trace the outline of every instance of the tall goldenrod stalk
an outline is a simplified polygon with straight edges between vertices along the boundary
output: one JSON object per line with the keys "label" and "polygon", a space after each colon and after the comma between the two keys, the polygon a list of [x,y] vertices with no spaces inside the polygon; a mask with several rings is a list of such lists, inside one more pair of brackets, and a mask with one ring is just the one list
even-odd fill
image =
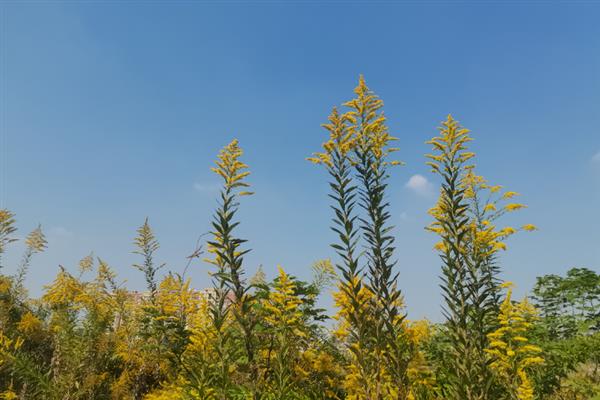
{"label": "tall goldenrod stalk", "polygon": [[[382,112],[383,102],[369,89],[362,76],[355,90],[356,98],[346,103],[350,111],[341,115],[335,108],[324,126],[330,133],[330,138],[323,146],[324,152],[315,154],[308,160],[325,166],[332,180],[330,186],[335,204],[333,208],[335,213],[333,230],[337,233],[340,243],[332,245],[343,261],[338,266],[342,274],[337,302],[341,309],[340,314],[354,365],[351,365],[353,386],[360,386],[358,397],[367,399],[404,398],[407,394],[406,369],[409,361],[407,342],[403,337],[402,295],[397,287],[397,274],[393,269],[394,238],[391,234],[389,206],[385,198],[389,166],[400,164],[396,161],[387,161],[388,155],[397,150],[388,144],[396,139],[389,135]],[[366,271],[360,266],[356,248],[362,238],[366,248]],[[355,209],[357,202],[363,211],[362,217]]]}
{"label": "tall goldenrod stalk", "polygon": [[481,266],[474,260],[470,251],[470,225],[469,204],[465,196],[466,188],[461,182],[469,167],[466,162],[473,157],[474,153],[468,152],[466,145],[471,139],[468,130],[461,127],[450,115],[440,128],[440,135],[427,142],[432,145],[437,154],[428,156],[432,161],[427,163],[443,178],[441,191],[437,206],[430,211],[436,220],[429,228],[440,236],[441,242],[437,245],[442,261],[442,289],[445,306],[443,312],[446,318],[451,351],[448,357],[450,364],[447,369],[450,384],[446,389],[448,398],[458,400],[481,400],[489,398],[493,380],[487,364],[487,357],[485,351],[486,331],[481,329],[481,323],[487,319],[485,316],[490,310],[491,291],[486,287],[486,280],[482,278]]}
{"label": "tall goldenrod stalk", "polygon": [[170,296],[170,300],[175,304],[174,297],[176,293],[183,293],[185,284],[182,279],[169,274],[158,284],[155,274],[166,264],[157,264],[154,259],[160,245],[149,223],[147,217],[143,224],[137,230],[137,235],[134,240],[135,249],[133,253],[141,256],[143,261],[132,266],[144,273],[146,284],[147,294],[139,300],[141,312],[132,315],[132,321],[128,321],[129,317],[124,307],[126,299],[119,300],[118,306],[123,310],[123,325],[118,331],[122,336],[132,323],[138,328],[137,334],[132,337],[127,337],[128,345],[139,350],[137,353],[120,348],[128,379],[122,381],[119,390],[126,390],[135,398],[140,398],[149,392],[154,390],[170,376],[177,374],[181,364],[182,353],[189,340],[185,327],[188,313],[182,311],[177,313],[164,307],[164,301],[165,295]]}
{"label": "tall goldenrod stalk", "polygon": [[137,230],[138,236],[133,240],[136,247],[134,253],[143,256],[143,264],[134,264],[133,266],[144,273],[145,279],[151,302],[154,304],[157,289],[156,276],[157,271],[165,265],[163,264],[156,266],[154,262],[154,254],[160,247],[158,242],[150,226],[147,218],[146,218],[143,225]]}
{"label": "tall goldenrod stalk", "polygon": [[526,224],[519,228],[508,227],[497,228],[497,222],[504,214],[526,208],[523,204],[511,202],[519,193],[512,191],[503,191],[503,187],[499,185],[490,185],[485,178],[476,174],[470,166],[461,180],[461,185],[465,190],[464,195],[469,205],[469,243],[468,252],[474,264],[478,267],[474,271],[481,275],[476,278],[482,282],[482,288],[486,291],[487,295],[484,299],[490,309],[480,317],[485,318],[478,322],[483,331],[491,329],[496,325],[496,317],[500,311],[501,297],[501,281],[498,276],[501,271],[498,256],[499,251],[506,250],[505,240],[519,231],[533,231],[537,229],[533,224]]}
{"label": "tall goldenrod stalk", "polygon": [[[500,309],[500,288],[498,276],[500,270],[497,259],[498,250],[506,250],[505,239],[518,231],[508,226],[499,230],[494,222],[506,213],[521,209],[524,205],[515,203],[502,204],[518,194],[514,192],[504,192],[500,197],[501,186],[490,186],[484,178],[475,174],[473,166],[468,164],[475,154],[467,150],[467,143],[472,140],[467,129],[463,128],[449,115],[443,123],[438,136],[429,141],[436,154],[428,155],[433,172],[442,176],[442,185],[438,204],[429,211],[435,220],[428,228],[440,236],[441,240],[436,246],[442,259],[442,288],[445,305],[444,311],[452,353],[446,371],[450,379],[450,384],[446,389],[451,399],[494,399],[494,376],[489,367],[489,356],[485,350],[488,344],[488,334],[497,327],[497,316]],[[532,224],[522,226],[521,230],[531,231],[536,229]]]}
{"label": "tall goldenrod stalk", "polygon": [[24,297],[24,281],[33,256],[34,254],[42,252],[47,248],[47,240],[40,226],[39,226],[29,234],[25,240],[26,248],[15,277],[15,288],[17,292],[20,292],[20,296]]}
{"label": "tall goldenrod stalk", "polygon": [[374,368],[370,358],[369,316],[371,311],[365,305],[365,294],[366,290],[364,286],[362,268],[359,267],[356,249],[359,238],[359,229],[356,223],[357,217],[355,212],[357,189],[352,177],[353,167],[350,152],[353,148],[356,140],[349,126],[350,116],[346,114],[341,115],[335,107],[329,117],[329,123],[322,126],[329,131],[330,139],[323,145],[325,152],[316,154],[308,160],[318,164],[324,164],[331,178],[330,187],[332,191],[331,197],[334,201],[333,209],[335,216],[333,220],[334,225],[331,229],[338,235],[339,243],[331,244],[342,261],[336,264],[341,273],[337,305],[341,308],[340,312],[344,329],[341,333],[347,341],[353,364],[351,372],[357,387],[363,387],[367,393],[372,384],[370,370]]}
{"label": "tall goldenrod stalk", "polygon": [[10,211],[6,209],[0,209],[0,271],[3,266],[2,263],[2,255],[4,254],[6,246],[11,243],[18,240],[11,235],[16,232],[14,214]]}
{"label": "tall goldenrod stalk", "polygon": [[508,289],[504,300],[501,304],[498,319],[499,328],[488,334],[490,342],[486,351],[492,358],[491,368],[502,383],[506,391],[503,397],[509,400],[531,400],[535,399],[534,387],[527,372],[534,367],[545,362],[541,356],[542,349],[529,343],[529,338],[533,325],[533,321],[536,315],[536,311],[532,304],[525,299],[520,302],[512,302],[512,283],[507,282],[500,286]]}
{"label": "tall goldenrod stalk", "polygon": [[[369,287],[373,294],[373,310],[375,314],[374,331],[378,357],[377,364],[384,363],[393,385],[392,398],[405,398],[408,394],[407,390],[408,384],[406,372],[410,356],[403,323],[406,315],[402,312],[403,300],[397,285],[398,273],[394,271],[394,238],[391,234],[389,204],[385,197],[389,166],[398,165],[399,161],[387,161],[388,156],[399,149],[390,146],[390,143],[398,139],[391,136],[385,123],[386,119],[382,111],[383,101],[370,90],[361,75],[358,85],[355,89],[356,98],[344,104],[350,108],[351,128],[357,139],[353,151],[356,158],[355,169],[360,186],[360,205],[366,214],[360,221],[366,248]],[[377,388],[377,397],[390,395],[388,390]]]}
{"label": "tall goldenrod stalk", "polygon": [[273,287],[263,305],[267,313],[264,321],[274,331],[274,340],[273,351],[269,351],[267,363],[271,364],[271,353],[275,353],[271,369],[272,381],[272,394],[278,399],[295,398],[296,389],[294,383],[294,364],[298,362],[298,354],[301,347],[302,340],[307,338],[307,334],[303,330],[301,305],[303,300],[296,294],[296,284],[280,266],[279,273]]}
{"label": "tall goldenrod stalk", "polygon": [[255,361],[254,329],[256,325],[256,319],[253,312],[254,297],[244,279],[243,256],[251,250],[242,250],[240,246],[247,241],[235,236],[235,229],[239,223],[234,220],[238,207],[238,197],[253,194],[245,189],[250,186],[244,180],[250,173],[247,165],[239,160],[244,151],[239,147],[238,140],[234,140],[219,152],[216,167],[211,169],[223,179],[223,187],[220,193],[220,202],[213,219],[213,239],[208,242],[210,252],[215,256],[210,262],[218,268],[214,275],[213,296],[210,309],[218,343],[217,352],[221,360],[221,398],[226,399],[230,374],[230,362],[237,357],[229,353],[231,348],[229,344],[232,332],[227,328],[230,312],[240,331],[245,360],[238,365],[240,370],[249,371],[249,377],[246,381],[252,385],[251,390],[253,398],[259,399],[257,383],[258,371]]}

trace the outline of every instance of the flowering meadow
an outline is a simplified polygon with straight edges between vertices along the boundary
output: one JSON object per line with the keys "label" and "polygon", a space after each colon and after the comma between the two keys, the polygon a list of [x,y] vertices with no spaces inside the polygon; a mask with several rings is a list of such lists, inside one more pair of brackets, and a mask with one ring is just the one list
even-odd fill
{"label": "flowering meadow", "polygon": [[[313,280],[302,281],[279,266],[277,276],[269,281],[263,271],[247,267],[245,260],[253,239],[240,237],[238,211],[252,191],[250,172],[240,143],[235,139],[221,149],[212,168],[222,182],[211,221],[212,231],[189,258],[189,269],[208,263],[212,288],[192,288],[188,277],[154,262],[160,245],[148,219],[132,235],[138,263],[133,266],[148,286],[143,293],[130,291],[102,258],[91,254],[81,260],[77,268],[60,268],[40,298],[29,297],[26,284],[32,258],[45,251],[47,242],[41,226],[25,237],[26,250],[13,275],[7,275],[4,260],[0,258],[0,399],[90,400],[94,399],[345,400],[581,400],[600,399],[600,275],[586,267],[573,268],[565,275],[540,275],[528,298],[516,299],[513,293],[514,284],[500,279],[503,252],[509,251],[506,243],[522,234],[535,234],[536,226],[526,221],[511,227],[502,223],[506,213],[517,213],[526,206],[518,201],[519,194],[487,181],[475,165],[474,136],[452,116],[444,117],[437,131],[432,125],[431,152],[422,158],[442,182],[437,201],[429,211],[431,223],[425,228],[438,239],[433,251],[439,255],[439,283],[442,296],[441,323],[409,319],[406,314],[401,265],[397,265],[391,213],[387,186],[402,163],[394,138],[388,130],[381,100],[367,85],[362,75],[350,100],[331,110],[321,138],[315,135],[315,153],[307,155],[306,169],[320,169],[326,173],[331,207],[331,229],[335,236],[330,257],[312,265]],[[0,209],[0,257],[16,239],[16,217],[10,210]],[[333,293],[335,307],[331,311],[319,308],[319,298]]]}

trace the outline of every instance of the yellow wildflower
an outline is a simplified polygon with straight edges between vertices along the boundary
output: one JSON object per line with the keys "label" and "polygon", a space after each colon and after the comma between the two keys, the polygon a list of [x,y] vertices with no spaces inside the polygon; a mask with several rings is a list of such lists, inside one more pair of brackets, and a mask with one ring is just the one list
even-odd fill
{"label": "yellow wildflower", "polygon": [[[244,180],[250,173],[247,169],[247,165],[239,160],[243,154],[243,150],[239,145],[238,139],[234,139],[220,151],[216,162],[216,167],[211,168],[211,170],[223,178],[226,190],[242,187],[250,187]],[[239,195],[249,195],[253,192],[240,192]]]}
{"label": "yellow wildflower", "polygon": [[531,224],[525,224],[520,228],[526,231],[534,231],[538,229],[535,225]]}
{"label": "yellow wildflower", "polygon": [[30,335],[40,330],[42,326],[42,322],[35,316],[30,312],[26,312],[21,318],[17,326],[17,329],[24,334]]}
{"label": "yellow wildflower", "polygon": [[509,212],[518,210],[526,207],[525,205],[516,203],[510,203],[512,204],[507,204],[504,208]]}
{"label": "yellow wildflower", "polygon": [[40,226],[39,226],[31,232],[27,237],[25,241],[26,245],[30,249],[34,252],[41,252],[45,250],[47,246],[47,242],[45,236],[42,231]]}
{"label": "yellow wildflower", "polygon": [[519,195],[519,193],[512,191],[507,191],[509,192],[505,192],[502,197],[504,199],[510,199],[514,197]]}
{"label": "yellow wildflower", "polygon": [[484,208],[484,212],[492,211],[496,211],[497,209],[495,205],[496,204],[491,203],[489,204],[487,204]]}

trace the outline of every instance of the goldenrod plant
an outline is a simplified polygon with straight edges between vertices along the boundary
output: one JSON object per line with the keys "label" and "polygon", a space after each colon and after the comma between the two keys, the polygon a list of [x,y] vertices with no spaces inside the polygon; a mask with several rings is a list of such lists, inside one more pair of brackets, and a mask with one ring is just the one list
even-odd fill
{"label": "goldenrod plant", "polygon": [[26,248],[17,272],[15,278],[15,288],[22,296],[24,289],[23,285],[29,267],[34,254],[43,252],[47,246],[47,241],[40,225],[26,237],[25,242]]}
{"label": "goldenrod plant", "polygon": [[[501,283],[502,259],[509,237],[520,231],[536,231],[535,225],[504,226],[503,215],[526,207],[516,200],[518,194],[488,182],[475,168],[470,133],[450,116],[442,124],[439,134],[429,142],[434,150],[428,163],[441,180],[440,197],[430,212],[434,222],[427,228],[440,237],[434,249],[441,257],[442,323],[408,319],[396,257],[388,184],[393,184],[395,138],[388,132],[382,101],[360,77],[352,99],[332,110],[324,127],[328,135],[321,151],[309,158],[327,172],[333,211],[334,259],[321,259],[294,274],[313,277],[305,281],[278,266],[252,268],[247,262],[247,244],[238,231],[240,201],[250,193],[244,153],[236,139],[219,151],[213,170],[222,181],[207,243],[199,242],[184,271],[170,270],[158,260],[160,245],[148,219],[138,228],[134,238],[135,270],[144,290],[130,290],[103,258],[90,253],[76,265],[63,265],[38,299],[29,296],[26,271],[43,267],[45,247],[52,247],[39,226],[22,239],[25,252],[12,264],[6,253],[18,239],[15,215],[7,209],[0,209],[0,399],[87,400],[592,400],[600,399],[600,276],[592,269],[577,266],[564,275],[542,275],[533,289],[532,301],[515,301],[511,285]],[[185,271],[200,259],[201,249],[207,249],[212,288],[194,288]],[[324,307],[321,296],[333,290],[333,310]]]}
{"label": "goldenrod plant", "polygon": [[[210,169],[222,178],[223,184],[220,194],[220,202],[213,219],[213,239],[208,242],[209,250],[215,256],[211,261],[218,269],[213,275],[214,284],[211,302],[211,315],[217,338],[216,352],[220,358],[220,388],[219,396],[224,399],[232,395],[229,391],[241,389],[234,387],[236,382],[230,380],[229,368],[236,369],[240,375],[247,375],[246,381],[250,383],[251,398],[259,399],[261,389],[255,385],[258,379],[258,370],[255,360],[256,354],[254,332],[256,322],[253,309],[255,301],[250,286],[245,282],[243,265],[244,255],[251,250],[242,250],[241,246],[246,241],[235,236],[235,229],[240,223],[234,220],[238,207],[238,199],[243,196],[252,195],[247,189],[250,185],[244,180],[250,173],[247,165],[240,160],[243,152],[237,140],[233,140],[220,151],[216,166]],[[230,346],[230,340],[239,341],[238,345]],[[232,327],[233,322],[236,326]]]}
{"label": "goldenrod plant", "polygon": [[536,310],[526,299],[516,303],[512,301],[512,282],[506,282],[500,286],[507,289],[506,296],[500,307],[498,318],[499,328],[488,334],[489,342],[486,352],[492,357],[490,366],[506,391],[501,397],[512,400],[535,400],[534,386],[529,374],[530,370],[544,361],[540,354],[543,350],[530,342],[533,325],[533,321],[536,316]]}
{"label": "goldenrod plant", "polygon": [[272,370],[272,393],[274,398],[291,398],[298,389],[294,387],[293,376],[294,370],[293,366],[297,362],[303,339],[308,336],[304,329],[300,307],[302,302],[295,292],[296,288],[294,283],[280,266],[279,273],[273,289],[263,303],[265,311],[265,323],[274,332],[273,343],[267,354],[267,361]]}
{"label": "goldenrod plant", "polygon": [[[324,126],[329,132],[329,140],[323,144],[324,151],[309,158],[313,163],[324,164],[332,180],[330,184],[334,201],[334,232],[338,235],[340,242],[332,245],[342,260],[338,267],[341,272],[340,293],[337,299],[342,327],[347,330],[346,339],[351,355],[350,373],[348,379],[352,388],[356,388],[356,398],[374,399],[393,398],[405,398],[408,394],[407,369],[412,350],[409,341],[405,339],[403,304],[402,296],[397,283],[398,274],[394,269],[394,238],[391,233],[389,206],[386,196],[386,192],[389,167],[401,163],[388,157],[398,149],[389,145],[396,139],[389,134],[382,111],[383,101],[367,87],[364,77],[360,76],[358,85],[354,90],[356,97],[344,104],[349,110],[342,115],[335,108]],[[359,244],[365,245],[365,260],[363,265],[356,252]],[[355,209],[358,204],[363,213]]]}
{"label": "goldenrod plant", "polygon": [[[461,399],[486,399],[497,398],[497,392],[502,390],[489,367],[489,356],[486,351],[489,335],[497,326],[497,316],[500,311],[500,289],[498,252],[506,249],[505,240],[519,230],[509,227],[497,228],[497,221],[503,214],[525,208],[523,204],[511,202],[518,193],[510,191],[502,191],[502,186],[492,186],[482,177],[475,173],[475,166],[471,163],[475,154],[468,150],[468,144],[472,139],[468,131],[449,115],[440,128],[440,134],[428,142],[433,147],[434,153],[427,156],[431,160],[427,163],[442,179],[440,194],[437,204],[429,211],[435,220],[427,229],[439,235],[441,240],[435,245],[442,259],[442,288],[445,305],[444,312],[450,352],[449,363],[444,367],[449,382],[441,391],[450,398]],[[532,231],[538,228],[528,223],[519,229],[526,231]]]}
{"label": "goldenrod plant", "polygon": [[133,240],[136,247],[135,253],[141,255],[143,258],[143,264],[134,264],[134,267],[143,272],[145,277],[149,297],[153,304],[156,295],[157,285],[155,276],[157,271],[164,266],[164,264],[156,266],[154,262],[154,253],[158,250],[160,246],[154,235],[147,218],[146,218],[145,222],[138,230],[138,236]]}
{"label": "goldenrod plant", "polygon": [[169,273],[159,284],[156,279],[156,272],[165,265],[156,265],[153,257],[160,246],[147,219],[138,229],[134,242],[135,248],[134,253],[142,257],[142,263],[132,265],[143,273],[146,283],[146,291],[129,295],[120,293],[116,297],[119,312],[116,332],[120,339],[118,349],[123,365],[123,371],[117,384],[113,386],[113,396],[130,396],[140,398],[155,389],[170,376],[176,375],[178,360],[186,345],[186,333],[183,328],[186,322],[185,315],[176,314],[173,310],[166,308],[163,299],[166,297],[170,299],[184,284]]}
{"label": "goldenrod plant", "polygon": [[16,231],[14,215],[13,213],[6,209],[0,209],[0,269],[3,267],[2,262],[2,257],[4,253],[7,246],[11,243],[17,240],[13,235]]}
{"label": "goldenrod plant", "polygon": [[358,260],[357,247],[359,231],[356,223],[357,217],[355,212],[357,189],[352,176],[353,166],[352,153],[356,140],[349,124],[351,117],[345,114],[341,115],[335,107],[329,117],[329,123],[322,126],[330,133],[330,139],[323,144],[324,152],[316,154],[308,160],[318,164],[324,164],[332,180],[330,186],[335,204],[332,206],[335,213],[333,231],[337,233],[340,243],[332,245],[342,262],[336,264],[341,274],[339,286],[339,294],[336,302],[340,310],[339,315],[342,331],[339,336],[346,342],[350,352],[351,368],[356,370],[350,373],[347,380],[358,387],[369,388],[372,383],[369,370],[373,369],[373,363],[370,359],[368,337],[370,311],[366,305],[365,293],[369,291],[364,285],[362,277],[363,273]]}
{"label": "goldenrod plant", "polygon": [[389,156],[398,150],[390,144],[397,139],[390,135],[385,123],[386,119],[382,111],[383,103],[366,85],[362,75],[355,90],[356,98],[344,104],[350,108],[351,128],[357,138],[354,152],[356,159],[355,169],[360,189],[360,206],[367,215],[360,218],[366,251],[369,286],[374,295],[373,310],[375,314],[374,337],[378,355],[376,360],[378,364],[385,363],[393,388],[389,390],[377,388],[375,398],[391,397],[396,398],[405,398],[408,394],[407,369],[412,350],[410,343],[405,336],[403,304],[402,296],[398,286],[398,274],[394,269],[394,237],[391,232],[389,205],[386,194],[389,167],[401,164],[396,160],[389,160]]}

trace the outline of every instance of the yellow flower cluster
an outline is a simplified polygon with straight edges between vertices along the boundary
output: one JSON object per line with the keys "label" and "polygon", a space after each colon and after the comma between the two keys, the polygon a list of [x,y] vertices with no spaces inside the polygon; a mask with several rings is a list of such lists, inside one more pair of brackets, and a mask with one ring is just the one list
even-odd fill
{"label": "yellow flower cluster", "polygon": [[[438,128],[440,132],[438,136],[425,143],[432,145],[435,154],[427,154],[426,157],[431,160],[425,163],[431,167],[433,172],[442,176],[446,174],[458,174],[465,170],[469,170],[470,166],[461,165],[473,157],[474,153],[466,151],[467,145],[472,139],[469,135],[469,130],[462,127],[459,124],[451,115],[448,115],[446,120],[442,122],[442,126]],[[439,197],[435,206],[427,212],[435,219],[426,229],[439,235],[442,240],[435,244],[434,248],[440,252],[444,252],[448,251],[448,241],[450,240],[445,226],[448,221],[448,216],[453,214],[455,205],[449,199],[449,194],[441,188]],[[456,249],[466,254],[467,249],[465,247]],[[454,171],[449,171],[451,167]],[[468,197],[468,193],[463,196]],[[453,189],[456,190],[463,187]]]}
{"label": "yellow flower cluster", "polygon": [[[518,229],[511,227],[499,228],[493,223],[507,212],[516,211],[526,207],[522,204],[512,203],[503,206],[501,203],[518,195],[518,193],[507,191],[501,195],[497,194],[503,189],[501,185],[490,186],[486,179],[479,175],[475,174],[473,166],[466,166],[464,175],[460,180],[459,188],[463,190],[464,196],[470,203],[470,222],[468,226],[471,247],[461,249],[465,254],[469,251],[480,256],[489,257],[501,250],[507,250],[505,240],[519,230],[528,231],[538,230],[534,224],[527,224]],[[442,135],[429,142],[442,151],[442,155],[428,156],[436,161],[429,163],[436,172],[440,170],[439,162],[451,162],[452,158],[465,159],[464,153],[469,160],[475,154],[471,152],[465,153],[458,152],[467,148],[463,145],[470,140],[467,129],[460,129],[453,119],[445,122],[445,126],[453,127],[442,130]],[[445,216],[448,215],[450,205],[444,200],[446,194],[442,192],[437,205],[428,211],[434,217],[434,221],[427,229],[443,237],[445,233],[443,226]],[[446,246],[443,241],[438,243],[433,247],[440,252],[446,252]]]}
{"label": "yellow flower cluster", "polygon": [[363,75],[359,79],[359,85],[353,90],[357,97],[343,104],[351,109],[348,113],[350,120],[354,125],[354,129],[358,145],[364,150],[370,150],[378,160],[382,160],[399,149],[389,147],[389,143],[398,139],[389,134],[388,129],[385,123],[386,119],[384,115],[380,110],[383,106],[383,101],[368,88]]}
{"label": "yellow flower cluster", "polygon": [[34,315],[29,311],[22,316],[16,328],[25,335],[34,336],[35,333],[39,332],[42,328],[42,322]]}
{"label": "yellow flower cluster", "polygon": [[[346,375],[343,386],[346,392],[345,400],[368,400],[372,399],[393,400],[401,398],[398,386],[394,383],[391,375],[387,367],[384,362],[374,370],[370,376],[364,376],[365,372],[357,361],[355,353],[353,351],[350,355],[351,361],[346,368]],[[381,352],[372,352],[372,360],[382,360],[384,357]]]}
{"label": "yellow flower cluster", "polygon": [[343,367],[340,364],[331,354],[320,349],[310,347],[301,353],[298,362],[294,368],[294,380],[300,382],[306,382],[312,380],[317,380],[322,389],[322,393],[329,399],[338,399],[335,392],[338,387],[340,378],[344,373]]}
{"label": "yellow flower cluster", "polygon": [[[14,361],[15,357],[15,353],[23,346],[24,340],[21,336],[12,339],[6,336],[0,328],[0,368],[4,368],[6,364],[9,364]],[[18,398],[17,394],[13,391],[12,384],[5,390],[0,393],[0,399],[13,400]]]}
{"label": "yellow flower cluster", "polygon": [[10,235],[16,231],[15,224],[14,214],[6,209],[0,209],[0,255],[4,252],[6,245],[17,240]]}
{"label": "yellow flower cluster", "polygon": [[[382,351],[368,347],[366,343],[351,343],[351,350],[348,354],[349,361],[346,367],[346,378],[344,382],[344,387],[347,393],[347,399],[362,400],[371,398],[396,399],[400,396],[398,387],[393,381],[389,372],[383,364],[375,366],[371,371],[377,374],[377,378],[373,376],[365,376],[365,370],[357,355],[362,354],[362,363],[376,362],[385,359],[385,355]],[[403,332],[406,342],[415,350],[411,352],[407,373],[411,384],[406,395],[410,399],[417,392],[431,390],[435,384],[434,375],[423,354],[418,347],[429,340],[430,334],[430,324],[424,320],[413,321],[403,320]],[[356,287],[360,286],[356,303],[360,305],[361,309],[356,310],[352,300],[348,297],[348,292],[351,288],[340,286],[337,291],[333,293],[336,307],[338,311],[335,317],[339,322],[334,333],[339,339],[348,339],[351,334],[349,321],[352,314],[359,315],[366,320],[367,326],[374,326],[375,322],[372,307],[375,307],[375,294],[357,277],[351,286]],[[402,307],[404,303],[399,299],[397,306]],[[379,382],[379,387],[373,387],[375,382]],[[379,393],[379,398],[374,394]]]}
{"label": "yellow flower cluster", "polygon": [[321,125],[329,132],[329,140],[323,144],[324,152],[313,153],[313,157],[309,157],[308,160],[316,164],[324,164],[330,167],[333,167],[332,155],[337,154],[341,157],[345,157],[356,147],[356,137],[354,134],[354,129],[347,123],[352,120],[349,114],[340,114],[336,107],[328,117],[329,123]]}
{"label": "yellow flower cluster", "polygon": [[26,245],[34,252],[41,252],[46,249],[47,243],[45,236],[42,231],[39,226],[31,232],[27,237],[25,241]]}
{"label": "yellow flower cluster", "polygon": [[178,317],[182,315],[192,314],[196,309],[197,304],[192,291],[190,288],[190,280],[183,281],[177,276],[169,274],[160,282],[158,293],[156,300],[156,305],[161,309],[161,314],[167,317]]}
{"label": "yellow flower cluster", "polygon": [[24,342],[23,338],[19,337],[12,339],[4,335],[4,333],[0,330],[0,367],[4,363],[11,359],[12,359],[12,353],[17,351],[20,349]]}
{"label": "yellow flower cluster", "polygon": [[[363,283],[359,277],[354,277],[352,281],[346,284],[341,283],[337,291],[333,292],[334,304],[338,310],[334,318],[338,321],[338,326],[334,333],[339,339],[345,339],[349,334],[351,315],[362,315],[368,319],[373,317],[373,313],[369,309],[373,302],[375,296],[369,288]],[[363,309],[356,309],[353,300],[348,296],[348,292],[353,290],[360,285],[356,302]]]}
{"label": "yellow flower cluster", "polygon": [[377,163],[395,166],[403,164],[398,160],[386,161],[387,156],[400,149],[394,147],[390,147],[390,143],[398,139],[389,134],[384,114],[380,111],[383,106],[383,101],[367,87],[364,77],[360,75],[358,86],[353,90],[357,97],[343,104],[350,109],[342,115],[335,107],[329,117],[329,123],[322,125],[330,134],[328,141],[323,144],[324,152],[315,153],[308,160],[317,164],[324,164],[329,167],[333,167],[333,155],[343,158],[348,157],[351,162],[355,161],[350,154],[354,151],[372,153]]}
{"label": "yellow flower cluster", "polygon": [[[502,202],[518,195],[518,193],[513,191],[507,191],[501,195],[497,194],[501,191],[502,187],[501,185],[492,186],[481,176],[475,174],[473,168],[468,168],[466,173],[461,182],[461,187],[464,188],[465,197],[471,201],[472,219],[470,226],[474,250],[480,254],[488,257],[501,250],[506,250],[506,245],[504,240],[516,233],[519,230],[511,227],[498,228],[494,225],[494,221],[498,220],[503,214],[525,208],[525,205],[513,203],[502,206]],[[537,229],[533,224],[526,224],[520,228],[525,231],[533,231]]]}
{"label": "yellow flower cluster", "polygon": [[190,351],[197,354],[200,354],[205,357],[209,357],[210,349],[209,342],[215,339],[215,335],[213,331],[210,330],[209,300],[208,295],[196,296],[195,312],[190,313],[188,321],[191,332],[190,339]]}
{"label": "yellow flower cluster", "polygon": [[[217,166],[210,169],[223,178],[227,191],[236,188],[244,188],[249,186],[244,180],[250,173],[247,169],[249,166],[239,160],[243,154],[243,150],[239,145],[238,139],[234,139],[219,152],[218,159],[215,163]],[[242,191],[237,194],[241,196],[253,194],[252,192]]]}
{"label": "yellow flower cluster", "polygon": [[416,398],[414,394],[424,392],[431,392],[436,385],[436,381],[434,373],[426,358],[424,353],[419,347],[428,342],[431,336],[431,328],[430,323],[426,320],[418,320],[416,321],[406,321],[406,333],[409,338],[410,342],[415,349],[412,357],[409,363],[408,371],[408,375],[410,382],[410,390],[408,396],[408,400]]}
{"label": "yellow flower cluster", "polygon": [[506,387],[516,387],[516,398],[520,400],[534,400],[533,385],[527,376],[527,370],[544,362],[540,354],[542,350],[537,346],[530,344],[527,336],[533,325],[532,320],[535,316],[536,310],[526,299],[518,303],[512,302],[512,283],[508,282],[502,286],[509,289],[501,306],[498,318],[499,328],[488,335],[489,341],[489,348],[485,350],[492,358],[491,366],[501,379],[508,383]]}
{"label": "yellow flower cluster", "polygon": [[290,278],[288,274],[280,267],[278,267],[278,278],[275,285],[274,290],[270,292],[267,300],[264,304],[265,309],[269,312],[265,319],[270,325],[286,329],[292,329],[294,333],[299,336],[304,336],[304,333],[297,329],[297,326],[302,314],[299,308],[302,303],[301,299],[295,294],[296,285]]}
{"label": "yellow flower cluster", "polygon": [[436,155],[427,153],[426,157],[433,161],[425,163],[431,167],[433,172],[440,174],[442,171],[441,163],[463,163],[472,158],[475,154],[471,152],[466,152],[467,147],[466,144],[473,139],[469,135],[469,130],[461,127],[458,122],[450,115],[448,115],[446,121],[442,121],[442,125],[439,129],[440,135],[425,143],[432,145],[434,149],[440,154]]}
{"label": "yellow flower cluster", "polygon": [[[248,170],[248,165],[239,160],[243,154],[243,150],[239,145],[238,139],[234,139],[219,152],[218,158],[215,162],[216,166],[210,169],[223,178],[224,184],[224,191],[232,198],[236,196],[242,196],[253,195],[251,191],[242,190],[236,193],[235,191],[241,189],[251,186],[243,180],[251,173]],[[213,264],[220,268],[223,268],[223,262],[215,245],[223,246],[224,240],[222,233],[214,232],[212,242],[207,245],[207,252],[213,255],[213,258],[204,258],[203,261]],[[231,213],[235,206],[229,203],[229,210],[225,213]],[[240,255],[236,251],[235,256]]]}
{"label": "yellow flower cluster", "polygon": [[9,277],[2,275],[0,275],[0,294],[6,294],[11,290],[12,286],[12,281]]}
{"label": "yellow flower cluster", "polygon": [[53,283],[46,287],[47,291],[41,299],[46,302],[53,307],[69,306],[78,301],[83,294],[83,284],[80,282],[63,269],[62,269],[57,275]]}

